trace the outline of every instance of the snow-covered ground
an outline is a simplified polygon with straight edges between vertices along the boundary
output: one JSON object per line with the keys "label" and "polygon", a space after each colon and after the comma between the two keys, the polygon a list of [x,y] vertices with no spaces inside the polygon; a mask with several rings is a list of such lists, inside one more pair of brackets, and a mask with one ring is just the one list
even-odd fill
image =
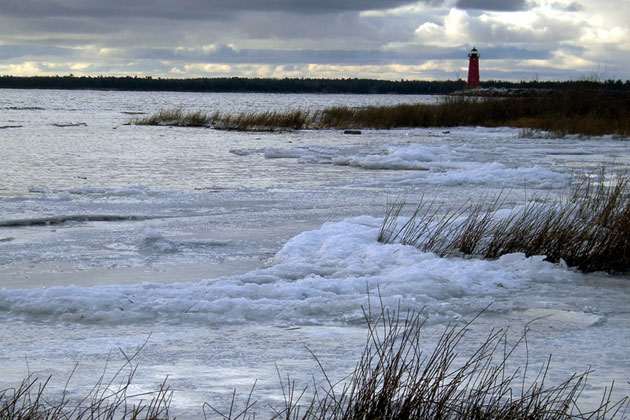
{"label": "snow-covered ground", "polygon": [[479,345],[491,327],[511,329],[515,341],[530,320],[529,358],[535,365],[553,354],[551,379],[559,381],[588,368],[594,369],[583,397],[585,405],[596,403],[612,380],[619,396],[630,394],[630,320],[628,275],[586,274],[544,261],[542,256],[507,255],[495,261],[437,257],[408,246],[379,244],[376,240],[387,202],[402,196],[411,204],[423,197],[441,204],[444,211],[458,208],[468,201],[508,193],[504,206],[512,208],[536,197],[553,197],[566,191],[575,176],[627,170],[630,160],[627,138],[520,138],[518,130],[467,127],[381,131],[364,130],[360,137],[336,131],[306,131],[279,133],[244,133],[197,129],[125,125],[135,115],[165,109],[206,110],[312,109],[341,104],[352,106],[436,100],[430,97],[329,95],[289,95],[18,91],[0,90],[0,170],[0,389],[15,385],[30,372],[42,377],[54,374],[50,389],[61,389],[75,364],[79,364],[69,387],[79,394],[94,384],[109,360],[110,369],[120,367],[126,354],[147,342],[138,357],[137,390],[155,389],[166,376],[175,393],[172,411],[181,418],[200,416],[203,402],[228,403],[233,387],[246,396],[255,380],[260,407],[281,396],[275,366],[307,386],[319,369],[307,347],[337,380],[352,370],[366,338],[361,306],[378,293],[386,306],[425,311],[427,347],[449,322],[467,321],[488,307],[474,325],[463,350]]}

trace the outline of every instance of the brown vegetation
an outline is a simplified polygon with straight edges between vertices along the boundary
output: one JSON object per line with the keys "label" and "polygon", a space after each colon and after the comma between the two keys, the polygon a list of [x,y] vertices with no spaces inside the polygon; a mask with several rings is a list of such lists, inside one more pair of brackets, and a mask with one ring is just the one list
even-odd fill
{"label": "brown vegetation", "polygon": [[384,107],[351,108],[337,107],[323,110],[318,123],[321,128],[364,128],[387,129],[402,127],[494,126],[507,126],[549,131],[561,135],[569,134],[600,135],[607,134],[630,135],[630,95],[622,92],[599,90],[583,91],[573,90],[547,91],[539,95],[520,97],[482,97],[448,96],[437,104],[403,104]]}
{"label": "brown vegetation", "polygon": [[499,419],[513,420],[593,419],[614,418],[625,413],[628,402],[627,397],[613,403],[610,391],[605,392],[600,405],[589,411],[581,411],[577,403],[588,373],[574,374],[561,384],[550,386],[546,384],[546,376],[550,366],[550,358],[540,369],[533,378],[529,377],[528,365],[511,370],[507,367],[510,358],[525,341],[527,330],[514,345],[509,346],[506,330],[494,330],[489,332],[484,342],[465,358],[459,353],[459,346],[474,320],[462,327],[447,327],[432,350],[426,353],[422,350],[421,335],[424,319],[418,312],[402,316],[400,311],[389,312],[381,304],[380,313],[373,314],[370,309],[364,314],[368,325],[368,337],[363,354],[351,375],[336,385],[330,382],[304,406],[299,406],[301,395],[296,397],[295,388],[288,379],[284,410],[277,411],[277,418],[310,420],[419,419],[452,419],[456,420]]}
{"label": "brown vegetation", "polygon": [[[49,396],[46,389],[52,377],[42,381],[30,375],[16,388],[0,390],[0,420],[99,420],[103,419],[138,420],[165,420],[169,418],[169,412],[172,396],[172,392],[164,381],[156,391],[137,395],[129,392],[138,366],[133,361],[140,352],[144,345],[137,352],[129,357],[123,353],[126,358],[124,365],[110,378],[106,378],[105,374],[101,375],[94,386],[84,397],[70,401],[68,389],[64,389],[62,393],[57,398]],[[65,386],[67,387],[72,377],[72,372]]]}
{"label": "brown vegetation", "polygon": [[163,110],[148,117],[132,119],[131,123],[137,125],[171,126],[184,127],[211,127],[216,129],[246,131],[298,130],[305,128],[310,119],[310,113],[300,110],[285,112],[270,111],[260,112],[248,112],[237,114],[230,114],[217,112],[210,114],[198,111],[185,113],[181,110]]}
{"label": "brown vegetation", "polygon": [[307,111],[299,110],[284,112],[273,111],[255,112],[247,112],[233,115],[216,113],[209,117],[210,123],[216,129],[247,131],[264,131],[287,130],[295,130],[304,129],[309,123],[311,116]]}
{"label": "brown vegetation", "polygon": [[185,114],[181,110],[163,111],[149,117],[132,120],[133,124],[148,125],[198,126],[248,131],[292,130],[297,129],[358,129],[362,128],[381,129],[425,127],[478,126],[507,126],[547,131],[556,136],[571,134],[594,135],[614,134],[630,136],[630,95],[626,92],[600,89],[584,90],[541,91],[537,95],[509,97],[446,96],[438,104],[406,104],[352,108],[348,107],[332,107],[314,112],[300,110],[284,112],[267,111],[263,112],[250,112],[232,115],[219,113],[207,114],[196,112]]}
{"label": "brown vegetation", "polygon": [[195,127],[207,127],[209,122],[207,114],[200,111],[185,113],[181,110],[176,109],[172,110],[162,110],[150,116],[141,118],[139,117],[131,120],[132,124],[140,125],[161,126]]}
{"label": "brown vegetation", "polygon": [[532,201],[511,211],[508,216],[498,217],[497,213],[504,201],[501,196],[466,205],[458,210],[440,214],[439,207],[421,200],[408,220],[399,227],[398,222],[404,203],[398,201],[389,205],[380,232],[379,241],[385,243],[397,242],[414,246],[425,252],[433,252],[441,256],[460,255],[488,258],[496,258],[507,253],[522,252],[528,255],[544,255],[551,262],[565,261],[569,266],[576,267],[585,272],[597,271],[624,272],[630,270],[630,179],[626,176],[618,176],[610,181],[605,180],[602,173],[602,183],[596,184],[589,180],[579,183],[569,197],[555,201],[547,200]]}
{"label": "brown vegetation", "polygon": [[[363,353],[353,372],[338,383],[332,383],[318,359],[314,356],[327,382],[322,388],[315,387],[310,398],[305,397],[307,388],[299,389],[289,377],[280,383],[285,405],[275,409],[269,419],[302,420],[408,420],[412,419],[495,420],[564,420],[625,418],[629,397],[612,401],[612,387],[604,391],[600,404],[585,411],[578,405],[580,394],[586,383],[588,372],[570,375],[566,380],[556,385],[547,385],[547,375],[550,365],[550,357],[531,377],[528,360],[524,366],[510,366],[510,359],[525,342],[527,331],[512,345],[508,345],[507,333],[503,330],[490,331],[483,342],[465,357],[460,354],[460,345],[473,321],[461,327],[447,327],[431,351],[424,353],[425,345],[421,341],[424,318],[418,313],[402,315],[400,311],[390,312],[381,305],[379,312],[373,313],[369,307],[364,313],[367,324],[367,339]],[[112,387],[120,371],[109,381],[100,380],[89,395],[75,403],[70,404],[65,391],[57,402],[44,396],[46,384],[29,377],[16,389],[0,391],[0,420],[73,420],[77,419],[166,420],[170,418],[169,409],[172,394],[164,384],[154,393],[142,394],[151,398],[146,402],[141,401],[131,405],[129,400],[140,396],[129,395],[128,391],[136,366],[128,358],[129,376],[118,389]],[[251,390],[242,410],[237,407],[234,395],[226,413],[206,403],[203,408],[203,419],[214,417],[226,420],[254,420],[257,416]]]}

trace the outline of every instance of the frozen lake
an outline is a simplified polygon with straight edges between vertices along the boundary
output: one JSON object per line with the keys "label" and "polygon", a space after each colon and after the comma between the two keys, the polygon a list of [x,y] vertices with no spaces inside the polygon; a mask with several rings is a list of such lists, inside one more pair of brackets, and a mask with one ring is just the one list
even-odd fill
{"label": "frozen lake", "polygon": [[203,402],[226,405],[235,387],[245,396],[255,381],[260,408],[280,397],[276,367],[307,386],[319,370],[308,349],[317,355],[332,377],[339,379],[352,370],[366,340],[361,308],[379,290],[385,305],[424,311],[427,317],[427,345],[448,323],[469,320],[490,304],[463,346],[475,347],[491,327],[511,329],[515,341],[530,320],[529,357],[535,365],[553,354],[551,379],[559,381],[592,368],[583,404],[595,404],[613,380],[618,397],[630,394],[630,308],[630,279],[627,275],[585,274],[532,257],[511,254],[495,261],[437,257],[410,247],[377,244],[376,239],[387,201],[402,196],[412,204],[424,196],[452,210],[481,197],[510,192],[503,206],[510,209],[537,196],[553,197],[566,191],[575,176],[627,170],[630,163],[629,138],[522,138],[518,129],[465,127],[382,131],[365,130],[358,136],[330,130],[275,133],[245,133],[189,128],[129,126],[130,118],[164,109],[240,111],[324,108],[333,105],[355,106],[436,101],[435,96],[218,94],[0,90],[0,270],[0,389],[15,385],[30,372],[42,378],[53,374],[51,389],[61,389],[74,366],[79,363],[70,388],[80,394],[94,384],[107,363],[115,369],[125,360],[119,349],[130,353],[147,341],[138,358],[137,391],[154,390],[166,378],[175,392],[171,411],[180,418],[199,418]]}

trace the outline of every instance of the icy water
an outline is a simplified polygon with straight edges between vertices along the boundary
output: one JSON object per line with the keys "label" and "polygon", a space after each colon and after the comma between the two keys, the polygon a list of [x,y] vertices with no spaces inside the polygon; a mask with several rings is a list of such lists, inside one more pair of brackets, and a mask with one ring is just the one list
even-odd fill
{"label": "icy water", "polygon": [[381,131],[363,130],[362,135],[345,135],[339,131],[304,131],[277,133],[243,133],[199,129],[129,126],[130,119],[164,109],[240,111],[324,108],[333,105],[355,106],[436,101],[435,97],[391,96],[144,93],[0,90],[0,363],[0,389],[16,385],[30,373],[43,378],[53,374],[50,390],[60,390],[78,362],[69,387],[77,396],[86,393],[104,371],[114,371],[141,345],[134,391],[154,390],[166,377],[175,393],[171,412],[181,418],[200,418],[204,402],[225,407],[235,387],[245,398],[255,381],[259,412],[282,399],[275,367],[305,386],[322,379],[312,350],[332,378],[339,379],[351,372],[366,339],[361,306],[378,293],[386,306],[425,311],[427,348],[448,323],[467,321],[488,307],[475,323],[462,351],[476,347],[491,328],[509,328],[515,341],[530,320],[529,357],[535,367],[553,354],[550,381],[558,383],[576,372],[592,369],[582,402],[587,406],[596,403],[613,380],[619,397],[630,393],[630,340],[629,277],[596,273],[584,275],[572,269],[515,253],[493,261],[439,257],[405,246],[377,244],[376,239],[387,201],[402,196],[412,204],[423,196],[453,210],[470,200],[510,192],[503,206],[509,209],[537,196],[553,197],[565,191],[574,175],[596,174],[603,165],[611,172],[627,170],[630,160],[627,138],[521,139],[518,130],[467,127]]}

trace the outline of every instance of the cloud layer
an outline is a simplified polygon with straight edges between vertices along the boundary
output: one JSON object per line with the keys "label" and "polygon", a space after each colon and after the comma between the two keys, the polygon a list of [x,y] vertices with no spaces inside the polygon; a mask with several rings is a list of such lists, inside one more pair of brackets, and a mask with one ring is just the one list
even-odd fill
{"label": "cloud layer", "polygon": [[243,0],[72,0],[3,0],[0,22],[0,74],[150,75],[164,77],[207,77],[230,76],[265,77],[369,77],[389,79],[451,79],[465,77],[468,51],[475,45],[481,52],[481,78],[517,80],[546,79],[554,80],[587,77],[630,79],[630,30],[626,21],[630,13],[630,4],[616,0],[432,0],[418,1],[396,0]]}

